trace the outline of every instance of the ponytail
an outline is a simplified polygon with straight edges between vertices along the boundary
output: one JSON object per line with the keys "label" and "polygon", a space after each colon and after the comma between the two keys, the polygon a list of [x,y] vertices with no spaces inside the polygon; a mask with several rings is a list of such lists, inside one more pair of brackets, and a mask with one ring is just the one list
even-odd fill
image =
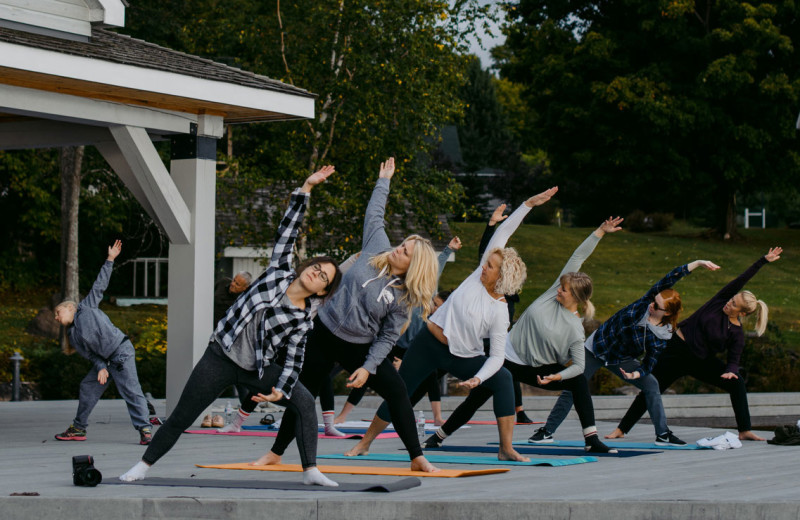
{"label": "ponytail", "polygon": [[765,332],[768,320],[768,306],[764,301],[758,300],[752,292],[745,290],[740,293],[743,303],[743,310],[746,314],[746,316],[756,312],[756,318],[755,331],[758,336],[761,336]]}

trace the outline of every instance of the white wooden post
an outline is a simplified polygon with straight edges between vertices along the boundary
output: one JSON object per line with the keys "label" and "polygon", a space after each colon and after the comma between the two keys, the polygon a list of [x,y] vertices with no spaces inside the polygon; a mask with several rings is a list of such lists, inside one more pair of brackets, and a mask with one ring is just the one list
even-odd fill
{"label": "white wooden post", "polygon": [[760,212],[750,212],[749,208],[745,208],[744,213],[744,223],[745,229],[749,229],[749,225],[750,217],[756,217],[761,216],[761,228],[764,229],[766,228],[766,211],[763,207]]}
{"label": "white wooden post", "polygon": [[166,387],[167,415],[173,411],[192,369],[205,351],[212,328],[213,312],[213,280],[216,163],[216,138],[191,135],[174,138],[170,171],[172,178],[191,214],[190,236],[187,244],[170,243],[169,252],[168,285],[167,380]]}

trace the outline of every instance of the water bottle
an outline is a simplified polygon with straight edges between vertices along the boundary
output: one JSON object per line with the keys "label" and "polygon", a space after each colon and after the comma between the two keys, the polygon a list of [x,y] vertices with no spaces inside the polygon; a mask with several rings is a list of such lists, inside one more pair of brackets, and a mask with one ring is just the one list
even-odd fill
{"label": "water bottle", "polygon": [[417,430],[417,434],[420,439],[423,439],[425,436],[425,418],[424,411],[421,410],[417,412],[416,424]]}
{"label": "water bottle", "polygon": [[232,411],[233,413],[231,402],[227,401],[224,412],[225,412],[225,420],[226,424],[230,424],[232,420]]}

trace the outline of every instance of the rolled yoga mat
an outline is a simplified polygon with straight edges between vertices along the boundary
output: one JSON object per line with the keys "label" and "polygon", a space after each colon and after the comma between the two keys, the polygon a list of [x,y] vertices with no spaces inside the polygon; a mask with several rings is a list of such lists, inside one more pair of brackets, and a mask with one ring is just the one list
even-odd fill
{"label": "rolled yoga mat", "polygon": [[[359,466],[317,466],[322,473],[329,474],[345,474],[407,476],[441,478],[452,478],[485,475],[508,472],[509,468],[492,468],[477,470],[441,470],[437,472],[430,473],[403,468]],[[254,466],[247,463],[235,463],[231,464],[203,465],[197,464],[196,467],[216,469],[292,472],[303,472],[302,466],[298,464],[289,464]]]}
{"label": "rolled yoga mat", "polygon": [[[505,461],[499,460],[495,457],[474,457],[466,456],[434,455],[426,455],[427,460],[432,463],[449,464],[471,464],[511,466],[549,466],[554,467],[596,462],[598,459],[592,456],[588,456],[565,459],[532,459],[528,462],[512,461]],[[338,459],[401,462],[410,462],[408,454],[376,454],[362,455],[355,457],[351,457],[339,454],[331,455],[318,455],[317,459]]]}
{"label": "rolled yoga mat", "polygon": [[249,480],[206,479],[183,478],[152,478],[131,482],[124,482],[117,479],[112,479],[102,484],[188,487],[221,488],[264,489],[306,491],[372,492],[393,492],[420,486],[422,481],[415,477],[407,477],[394,482],[361,484],[355,483],[339,483],[338,487],[304,485],[300,482]]}
{"label": "rolled yoga mat", "polygon": [[[622,458],[661,453],[660,451],[650,450],[623,450],[616,453],[603,453],[587,452],[582,448],[541,448],[535,444],[528,446],[519,446],[515,449],[521,454],[530,455],[567,456],[578,457],[584,456],[603,457],[615,457]],[[427,453],[446,452],[479,453],[497,453],[498,448],[493,446],[477,446],[443,445],[442,447],[436,448],[423,448]]]}

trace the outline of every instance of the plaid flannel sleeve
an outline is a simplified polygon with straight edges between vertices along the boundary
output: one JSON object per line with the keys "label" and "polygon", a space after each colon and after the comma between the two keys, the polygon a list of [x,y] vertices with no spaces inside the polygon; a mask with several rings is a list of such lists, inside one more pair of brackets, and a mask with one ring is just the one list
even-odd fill
{"label": "plaid flannel sleeve", "polygon": [[287,271],[291,269],[291,262],[293,246],[296,241],[310,194],[302,192],[299,188],[292,193],[289,205],[281,221],[276,234],[275,242],[271,258],[271,265],[279,269]]}

